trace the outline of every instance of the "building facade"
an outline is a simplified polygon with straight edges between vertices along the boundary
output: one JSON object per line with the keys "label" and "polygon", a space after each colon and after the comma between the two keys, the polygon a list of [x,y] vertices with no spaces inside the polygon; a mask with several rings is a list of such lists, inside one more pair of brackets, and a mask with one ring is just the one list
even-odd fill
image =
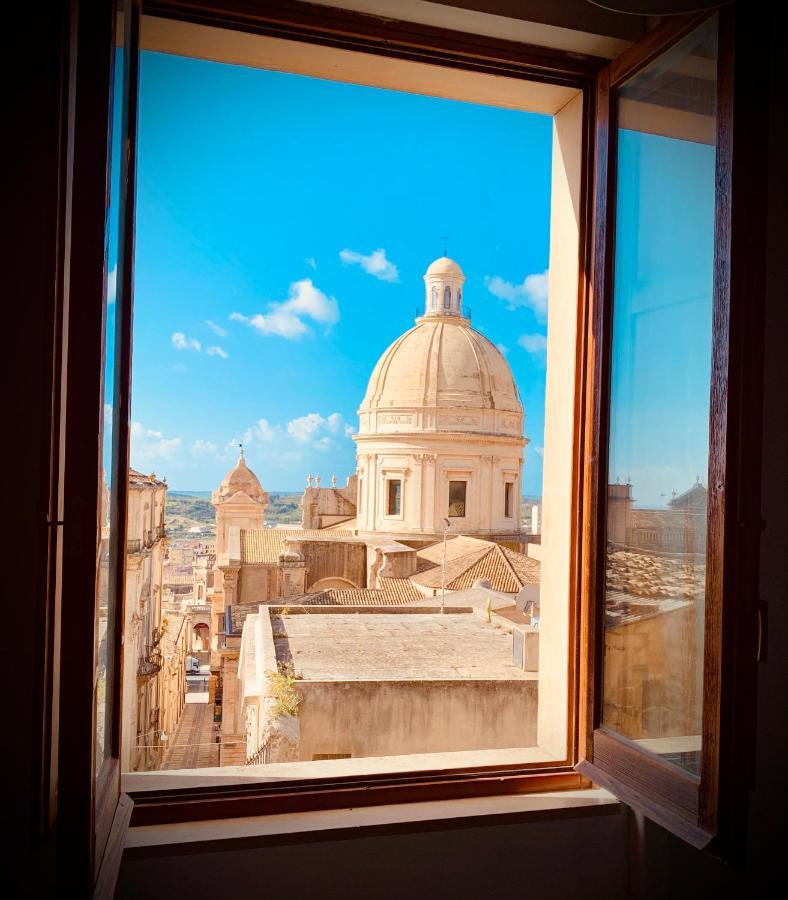
{"label": "building facade", "polygon": [[464,274],[457,263],[443,256],[430,265],[425,275],[425,311],[416,324],[385,351],[372,372],[359,412],[359,429],[356,439],[358,484],[357,527],[359,534],[391,535],[400,538],[432,540],[443,533],[446,519],[457,533],[492,536],[519,532],[524,438],[524,411],[510,367],[497,347],[473,327],[463,308]]}
{"label": "building facade", "polygon": [[123,671],[123,731],[121,745],[121,764],[124,771],[148,770],[160,767],[166,745],[166,737],[178,722],[185,699],[185,663],[188,635],[187,618],[164,610],[163,578],[166,538],[164,519],[167,485],[153,474],[148,476],[130,469],[129,476]]}

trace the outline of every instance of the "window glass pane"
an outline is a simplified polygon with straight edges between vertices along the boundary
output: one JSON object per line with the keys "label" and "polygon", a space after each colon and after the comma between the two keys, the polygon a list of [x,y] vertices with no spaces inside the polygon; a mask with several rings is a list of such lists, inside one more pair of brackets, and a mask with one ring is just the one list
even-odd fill
{"label": "window glass pane", "polygon": [[467,482],[463,481],[449,481],[449,506],[448,513],[449,517],[464,517],[466,514],[466,488]]}
{"label": "window glass pane", "polygon": [[512,514],[512,493],[513,485],[510,483],[505,483],[505,518],[511,518]]}
{"label": "window glass pane", "polygon": [[400,515],[401,511],[401,480],[388,480],[388,494],[387,515]]}
{"label": "window glass pane", "polygon": [[100,532],[98,536],[97,624],[96,717],[96,744],[95,761],[96,773],[113,753],[111,728],[113,684],[115,675],[113,651],[115,626],[114,618],[117,550],[116,520],[112,498],[114,484],[113,461],[117,431],[115,424],[116,357],[120,317],[118,313],[119,304],[118,263],[121,254],[120,239],[122,215],[123,145],[126,125],[127,55],[124,45],[125,13],[120,7],[117,13],[112,102],[112,126],[110,154],[109,205],[107,220],[107,245],[105,279],[105,311],[102,470],[102,487],[100,501]]}
{"label": "window glass pane", "polygon": [[697,771],[701,732],[706,528],[715,187],[716,19],[712,19],[631,79],[620,90],[618,105],[616,228],[609,455],[603,724],[683,767]]}

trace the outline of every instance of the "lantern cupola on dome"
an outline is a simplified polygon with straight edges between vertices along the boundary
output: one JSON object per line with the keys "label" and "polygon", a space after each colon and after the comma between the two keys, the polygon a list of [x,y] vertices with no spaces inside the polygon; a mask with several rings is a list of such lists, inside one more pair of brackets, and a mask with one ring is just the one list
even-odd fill
{"label": "lantern cupola on dome", "polygon": [[424,276],[425,286],[425,316],[462,316],[462,291],[465,277],[460,266],[453,260],[444,256],[435,260],[428,268]]}

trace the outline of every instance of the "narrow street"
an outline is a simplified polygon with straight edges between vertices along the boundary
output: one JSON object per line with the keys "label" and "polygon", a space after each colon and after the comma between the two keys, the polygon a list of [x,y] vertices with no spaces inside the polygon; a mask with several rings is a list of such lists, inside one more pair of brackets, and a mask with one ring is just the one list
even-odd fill
{"label": "narrow street", "polygon": [[[208,695],[187,695],[187,702],[176,731],[172,737],[161,768],[166,770],[196,768],[218,766],[218,744],[214,742],[213,725],[213,704],[207,702]],[[190,702],[191,698],[200,696],[201,702]]]}

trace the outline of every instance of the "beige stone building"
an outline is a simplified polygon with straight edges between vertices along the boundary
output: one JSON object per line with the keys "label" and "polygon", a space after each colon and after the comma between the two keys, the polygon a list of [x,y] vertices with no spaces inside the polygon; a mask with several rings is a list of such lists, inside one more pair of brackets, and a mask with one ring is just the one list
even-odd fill
{"label": "beige stone building", "polygon": [[634,507],[632,483],[609,485],[605,620],[605,724],[635,740],[649,742],[658,753],[682,753],[684,765],[690,765],[699,748],[702,705],[702,663],[697,649],[703,646],[707,491],[699,482],[681,494],[675,493],[664,509]]}
{"label": "beige stone building", "polygon": [[145,475],[130,469],[129,476],[123,671],[123,731],[121,745],[121,764],[124,771],[157,769],[161,763],[168,734],[174,729],[183,708],[185,687],[185,661],[188,637],[188,619],[164,608],[163,573],[166,538],[164,519],[167,485],[153,474]]}
{"label": "beige stone building", "polygon": [[524,413],[511,370],[499,349],[473,327],[463,311],[464,274],[457,263],[443,256],[430,265],[425,275],[425,314],[384,352],[373,371],[359,411],[359,430],[356,437],[358,482],[357,525],[358,533],[431,540],[443,533],[446,519],[456,533],[493,536],[519,531],[524,438]]}
{"label": "beige stone building", "polygon": [[493,623],[468,608],[446,610],[433,607],[370,607],[352,611],[334,607],[292,608],[264,606],[245,617],[239,658],[234,733],[245,736],[246,761],[269,763],[502,749],[533,746],[536,738],[537,675],[515,661],[511,626],[503,620]]}
{"label": "beige stone building", "polygon": [[[327,605],[387,608],[422,604],[426,599],[483,585],[513,608],[515,595],[526,586],[539,587],[540,562],[527,556],[520,525],[525,414],[510,368],[500,351],[472,326],[463,309],[464,274],[457,263],[442,256],[425,273],[425,308],[415,325],[385,351],[373,371],[358,413],[357,469],[341,488],[333,477],[329,487],[310,475],[302,501],[302,528],[266,528],[267,492],[241,455],[211,499],[216,509],[216,558],[212,591],[211,668],[217,680],[217,700],[222,710],[222,765],[243,762],[251,718],[259,714],[244,700],[248,685],[244,669],[253,652],[244,646],[254,630],[244,631],[244,618],[263,604],[285,604],[293,609]],[[528,694],[535,729],[536,682]],[[443,748],[459,749],[462,740],[436,741]],[[470,687],[468,698],[483,690]]]}

